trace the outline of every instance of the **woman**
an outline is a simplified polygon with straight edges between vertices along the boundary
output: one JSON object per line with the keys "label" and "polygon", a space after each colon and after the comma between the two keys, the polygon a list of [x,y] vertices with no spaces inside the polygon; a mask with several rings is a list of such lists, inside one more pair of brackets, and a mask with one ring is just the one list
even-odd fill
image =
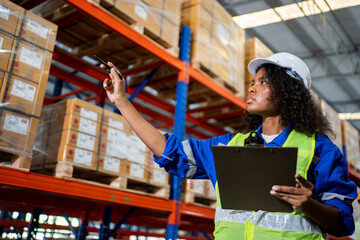
{"label": "woman", "polygon": [[124,88],[124,82],[120,80],[115,71],[119,71],[111,64],[110,79],[104,80],[104,87],[112,103],[116,105],[130,125],[140,138],[154,153],[154,160],[168,172],[184,178],[209,178],[217,190],[217,181],[211,147],[218,144],[242,146],[251,131],[255,130],[265,142],[265,146],[295,146],[299,149],[296,179],[296,186],[273,186],[269,193],[291,204],[294,210],[292,214],[282,213],[239,211],[222,209],[219,194],[215,218],[215,230],[214,235],[216,239],[327,239],[326,232],[336,236],[343,236],[350,235],[354,230],[351,202],[357,197],[356,185],[348,179],[347,165],[339,149],[326,137],[333,134],[328,122],[323,116],[310,94],[311,76],[306,64],[300,58],[288,53],[277,53],[266,59],[254,59],[248,66],[250,73],[254,75],[247,99],[247,115],[248,119],[245,134],[232,135],[228,134],[202,141],[191,139],[181,142],[169,134],[162,135],[146,121],[139,114],[125,97]]}

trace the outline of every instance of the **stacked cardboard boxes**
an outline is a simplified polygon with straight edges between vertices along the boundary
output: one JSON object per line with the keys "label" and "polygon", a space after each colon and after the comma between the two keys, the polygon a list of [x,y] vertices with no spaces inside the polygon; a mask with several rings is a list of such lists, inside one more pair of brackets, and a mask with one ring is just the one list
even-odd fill
{"label": "stacked cardboard boxes", "polygon": [[341,151],[343,151],[342,147],[343,143],[342,140],[342,136],[341,121],[337,112],[332,108],[323,100],[321,99],[319,102],[321,110],[323,114],[328,120],[335,134],[336,139],[333,139],[333,141],[338,147]]}
{"label": "stacked cardboard boxes", "polygon": [[[103,125],[101,133],[101,148],[100,153],[104,160],[104,167],[105,165],[105,161],[109,161],[116,162],[116,166],[120,166],[119,171],[120,174],[132,177],[141,180],[148,181],[150,167],[148,163],[148,157],[150,153],[146,147],[130,128],[123,118],[118,114],[116,114],[107,110],[104,110],[104,116]],[[105,170],[100,162],[100,169]]]}
{"label": "stacked cardboard boxes", "polygon": [[56,36],[57,26],[49,22],[30,12],[26,12],[20,7],[8,1],[0,0],[0,45],[1,51],[0,56],[1,64],[0,68],[1,88],[0,97],[1,101],[0,126],[0,144],[1,150],[14,153],[18,155],[31,157],[39,117],[41,112],[44,95]]}
{"label": "stacked cardboard boxes", "polygon": [[173,47],[177,48],[180,25],[180,14],[181,0],[140,0],[136,1],[120,0],[98,0],[101,6],[102,6],[117,16],[131,24],[135,22],[140,23],[144,28],[144,34],[159,42],[166,47]]}
{"label": "stacked cardboard boxes", "polygon": [[237,90],[241,98],[244,94],[244,57],[245,31],[236,25],[231,16],[216,0],[187,0],[183,2],[182,9],[181,25],[186,25],[190,27],[192,32],[191,58],[192,64],[195,67],[210,71],[215,76],[221,79],[226,83]]}
{"label": "stacked cardboard boxes", "polygon": [[213,207],[215,206],[216,197],[216,192],[210,180],[206,179],[187,179],[183,181],[183,185],[182,189],[183,191],[182,200],[187,203],[199,203],[204,204],[208,206]]}
{"label": "stacked cardboard boxes", "polygon": [[[96,169],[97,165],[99,141],[102,113],[102,108],[77,99],[70,100],[58,103],[44,109],[43,118],[48,117],[48,120],[40,120],[47,123],[43,133],[38,133],[38,135],[43,136],[48,139],[41,141],[45,144],[42,148],[46,156],[42,159],[34,156],[32,166],[39,166],[50,167],[62,162],[69,162],[74,165],[78,165],[92,169]],[[45,163],[38,162],[45,159]]]}
{"label": "stacked cardboard boxes", "polygon": [[[168,174],[163,170],[154,165],[151,152],[134,133],[121,115],[115,113],[101,108],[79,99],[75,98],[44,107],[42,113],[36,139],[35,152],[32,163],[32,168],[37,170],[46,169],[55,169],[59,173],[64,170],[57,170],[63,165],[92,170],[110,176],[123,176],[138,180],[142,182],[148,182],[160,185],[168,185]],[[60,174],[56,176],[71,176],[71,170],[66,170],[70,174]],[[71,169],[68,166],[62,169]]]}
{"label": "stacked cardboard boxes", "polygon": [[358,170],[360,170],[360,160],[359,139],[359,133],[356,128],[351,125],[350,122],[346,121],[347,120],[343,120],[341,121],[342,127],[342,133],[344,149],[344,154],[346,155],[346,159],[348,163],[349,164]]}
{"label": "stacked cardboard boxes", "polygon": [[245,76],[245,96],[247,97],[249,87],[250,87],[252,79],[255,77],[251,75],[247,69],[247,67],[250,62],[251,61],[256,58],[266,58],[273,54],[273,52],[263,43],[257,38],[251,38],[246,41],[245,46],[245,69],[246,67]]}

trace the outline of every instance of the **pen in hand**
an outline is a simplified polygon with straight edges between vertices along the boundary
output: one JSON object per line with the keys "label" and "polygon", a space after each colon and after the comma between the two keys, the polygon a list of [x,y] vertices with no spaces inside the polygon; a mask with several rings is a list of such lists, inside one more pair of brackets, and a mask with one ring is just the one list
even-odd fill
{"label": "pen in hand", "polygon": [[[104,61],[99,57],[95,55],[93,56],[101,63],[110,71],[111,69],[111,67]],[[120,80],[124,80],[124,78],[121,74],[116,71],[120,79]]]}

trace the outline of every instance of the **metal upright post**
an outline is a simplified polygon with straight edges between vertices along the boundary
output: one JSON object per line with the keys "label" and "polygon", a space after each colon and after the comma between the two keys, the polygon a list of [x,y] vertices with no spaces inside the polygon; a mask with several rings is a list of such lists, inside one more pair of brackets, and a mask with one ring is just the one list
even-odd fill
{"label": "metal upright post", "polygon": [[105,208],[104,206],[103,220],[102,224],[101,224],[99,232],[99,240],[106,240],[108,239],[108,235],[110,228],[111,219],[112,215],[112,206],[106,206]]}
{"label": "metal upright post", "polygon": [[[35,208],[32,215],[29,225],[28,230],[28,234],[26,240],[35,239],[36,239],[37,228],[39,227],[39,218],[41,213],[41,209],[37,208]],[[32,236],[33,234],[34,236],[34,237]]]}
{"label": "metal upright post", "polygon": [[85,240],[88,233],[87,229],[88,227],[88,212],[82,212],[80,219],[80,224],[78,228],[76,240]]}
{"label": "metal upright post", "polygon": [[[10,216],[10,212],[4,211],[0,211],[1,215],[0,213],[0,219],[8,219],[12,218]],[[0,237],[1,237],[4,231],[4,226],[0,226]]]}
{"label": "metal upright post", "polygon": [[[176,95],[175,119],[174,124],[174,133],[176,137],[180,140],[184,140],[185,128],[185,123],[187,103],[187,96],[189,77],[188,73],[188,69],[190,54],[190,47],[191,29],[185,25],[181,30],[180,37],[179,45],[180,49],[179,57],[181,61],[185,62],[185,69],[179,71],[178,76]],[[180,222],[180,215],[179,210],[181,191],[181,179],[176,176],[171,176],[171,184],[170,199],[176,200],[173,212],[169,215],[167,228],[166,239],[171,240],[177,239],[179,226]]]}

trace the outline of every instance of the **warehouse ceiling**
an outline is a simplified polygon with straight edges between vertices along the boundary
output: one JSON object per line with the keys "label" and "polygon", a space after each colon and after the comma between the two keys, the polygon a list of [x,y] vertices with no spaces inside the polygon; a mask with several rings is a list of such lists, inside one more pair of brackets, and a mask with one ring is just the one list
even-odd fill
{"label": "warehouse ceiling", "polygon": [[[339,113],[353,113],[360,112],[360,1],[356,0],[341,1],[337,0],[311,0],[307,1],[289,0],[218,0],[232,16],[243,16],[241,20],[244,28],[246,28],[246,38],[257,37],[274,52],[290,52],[305,60],[312,74],[312,89]],[[360,120],[349,120],[355,127],[360,130]],[[259,22],[264,18],[271,19],[273,23]]]}

